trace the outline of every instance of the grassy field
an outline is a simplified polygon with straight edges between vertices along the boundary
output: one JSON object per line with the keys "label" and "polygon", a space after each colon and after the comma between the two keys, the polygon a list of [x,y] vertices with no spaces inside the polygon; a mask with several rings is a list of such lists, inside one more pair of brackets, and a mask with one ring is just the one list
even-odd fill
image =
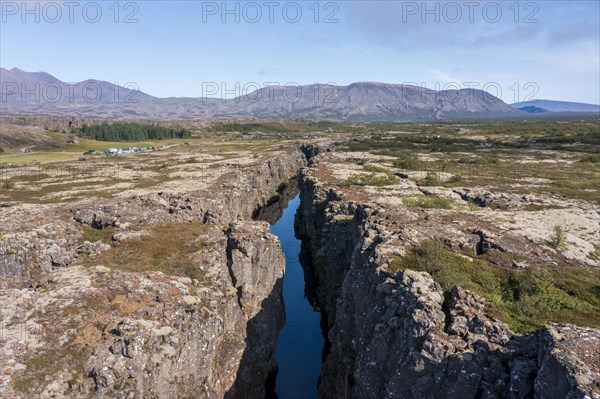
{"label": "grassy field", "polygon": [[[420,185],[453,187],[460,186],[484,186],[492,190],[498,190],[518,194],[538,193],[566,199],[580,199],[600,203],[600,121],[591,119],[582,121],[558,122],[543,121],[523,122],[444,124],[425,125],[407,124],[402,126],[403,131],[376,132],[367,140],[348,144],[345,151],[366,151],[376,155],[394,157],[393,166],[402,171],[415,171],[428,172],[427,177],[419,182]],[[450,179],[440,179],[439,174],[452,174]]]}
{"label": "grassy field", "polygon": [[[233,170],[231,165],[260,162],[263,158],[298,141],[287,139],[272,139],[250,140],[234,136],[232,141],[214,137],[202,139],[131,142],[102,142],[83,140],[75,145],[69,145],[69,151],[12,155],[0,154],[0,201],[19,201],[29,203],[52,203],[71,202],[91,197],[106,198],[117,196],[134,196],[146,191],[174,190],[186,191],[192,188],[202,188],[239,175],[239,170]],[[164,150],[112,156],[101,155],[83,155],[84,150],[97,149],[157,146],[170,144],[178,145]]]}
{"label": "grassy field", "polygon": [[184,139],[157,141],[125,142],[105,142],[83,139],[76,144],[68,144],[63,147],[59,148],[44,147],[44,146],[32,148],[31,153],[21,154],[15,150],[4,153],[0,153],[0,163],[4,163],[23,164],[39,162],[53,162],[77,159],[82,156],[84,152],[91,150],[101,151],[111,148],[121,149],[131,147],[159,147],[163,145],[182,144],[189,142],[201,142],[201,140],[195,139]]}
{"label": "grassy field", "polygon": [[81,157],[83,152],[46,152],[42,153],[16,154],[0,154],[0,164],[15,164],[20,165],[34,163],[58,162],[63,161],[75,160]]}
{"label": "grassy field", "polygon": [[[98,255],[89,265],[93,266],[100,263],[109,267],[131,272],[160,271],[169,275],[184,276],[196,279],[203,279],[203,274],[192,259],[192,255],[204,247],[204,242],[198,238],[199,234],[206,230],[206,225],[199,222],[191,223],[171,223],[147,228],[148,234],[137,239],[126,240],[108,251]],[[112,244],[111,236],[116,231],[110,228],[99,230],[84,226],[84,236],[81,242],[88,241],[93,242],[99,240]]]}

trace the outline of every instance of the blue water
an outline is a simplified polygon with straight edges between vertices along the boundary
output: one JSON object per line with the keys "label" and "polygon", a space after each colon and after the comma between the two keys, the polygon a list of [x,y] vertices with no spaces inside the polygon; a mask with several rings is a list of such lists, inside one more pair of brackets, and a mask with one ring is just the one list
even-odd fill
{"label": "blue water", "polygon": [[301,242],[295,237],[294,228],[294,216],[300,202],[298,195],[288,205],[282,216],[271,228],[271,232],[279,237],[286,257],[286,269],[283,284],[283,293],[286,316],[286,322],[279,336],[276,358],[279,365],[279,370],[277,374],[275,390],[279,399],[307,399],[318,398],[317,385],[322,363],[322,353],[324,342],[320,327],[320,314],[314,311],[305,297],[305,286],[303,270],[299,261]]}

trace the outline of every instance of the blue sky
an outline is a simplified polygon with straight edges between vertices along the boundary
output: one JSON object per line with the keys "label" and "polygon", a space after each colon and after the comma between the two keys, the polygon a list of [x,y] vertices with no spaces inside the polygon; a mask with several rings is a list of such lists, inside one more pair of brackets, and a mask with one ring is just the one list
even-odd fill
{"label": "blue sky", "polygon": [[[270,83],[288,84],[335,83],[341,85],[359,81],[423,84],[431,88],[471,87],[484,88],[508,102],[538,98],[600,103],[600,1],[476,1],[472,2],[350,1],[326,2],[305,1],[209,2],[204,1],[70,2],[1,1],[1,5],[0,64],[6,68],[18,67],[28,71],[47,71],[63,81],[72,82],[93,78],[121,84],[134,81],[142,91],[160,97],[201,97],[211,81],[235,93],[246,87],[263,86]],[[226,96],[223,91],[214,96]]]}

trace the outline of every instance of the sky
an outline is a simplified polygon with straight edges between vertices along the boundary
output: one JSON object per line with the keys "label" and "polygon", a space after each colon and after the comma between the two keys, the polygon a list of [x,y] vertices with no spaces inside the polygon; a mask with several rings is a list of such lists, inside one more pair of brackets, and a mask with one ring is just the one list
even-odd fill
{"label": "sky", "polygon": [[0,66],[9,69],[15,67],[31,72],[45,71],[66,82],[76,82],[92,78],[122,84],[133,82],[142,91],[158,97],[232,97],[268,85],[328,83],[342,85],[363,81],[423,85],[432,89],[475,88],[484,89],[510,103],[537,98],[600,104],[600,2],[596,1],[321,1],[244,1],[240,2],[204,1],[10,1],[0,0]]}

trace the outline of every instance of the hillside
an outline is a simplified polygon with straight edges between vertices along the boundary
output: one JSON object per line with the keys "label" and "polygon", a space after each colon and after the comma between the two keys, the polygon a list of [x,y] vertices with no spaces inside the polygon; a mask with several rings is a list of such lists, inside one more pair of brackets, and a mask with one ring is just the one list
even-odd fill
{"label": "hillside", "polygon": [[[3,101],[1,105],[3,114],[34,114],[97,118],[222,118],[235,117],[328,119],[356,121],[384,120],[391,121],[478,118],[519,115],[519,113],[501,100],[484,91],[470,90],[437,91],[414,86],[368,82],[354,83],[347,86],[322,85],[318,84],[299,86],[270,86],[233,98],[157,98],[129,86],[125,88],[105,81],[91,80],[73,84],[66,83],[44,72],[31,73],[14,68],[0,70]],[[29,93],[33,89],[35,94]]]}

